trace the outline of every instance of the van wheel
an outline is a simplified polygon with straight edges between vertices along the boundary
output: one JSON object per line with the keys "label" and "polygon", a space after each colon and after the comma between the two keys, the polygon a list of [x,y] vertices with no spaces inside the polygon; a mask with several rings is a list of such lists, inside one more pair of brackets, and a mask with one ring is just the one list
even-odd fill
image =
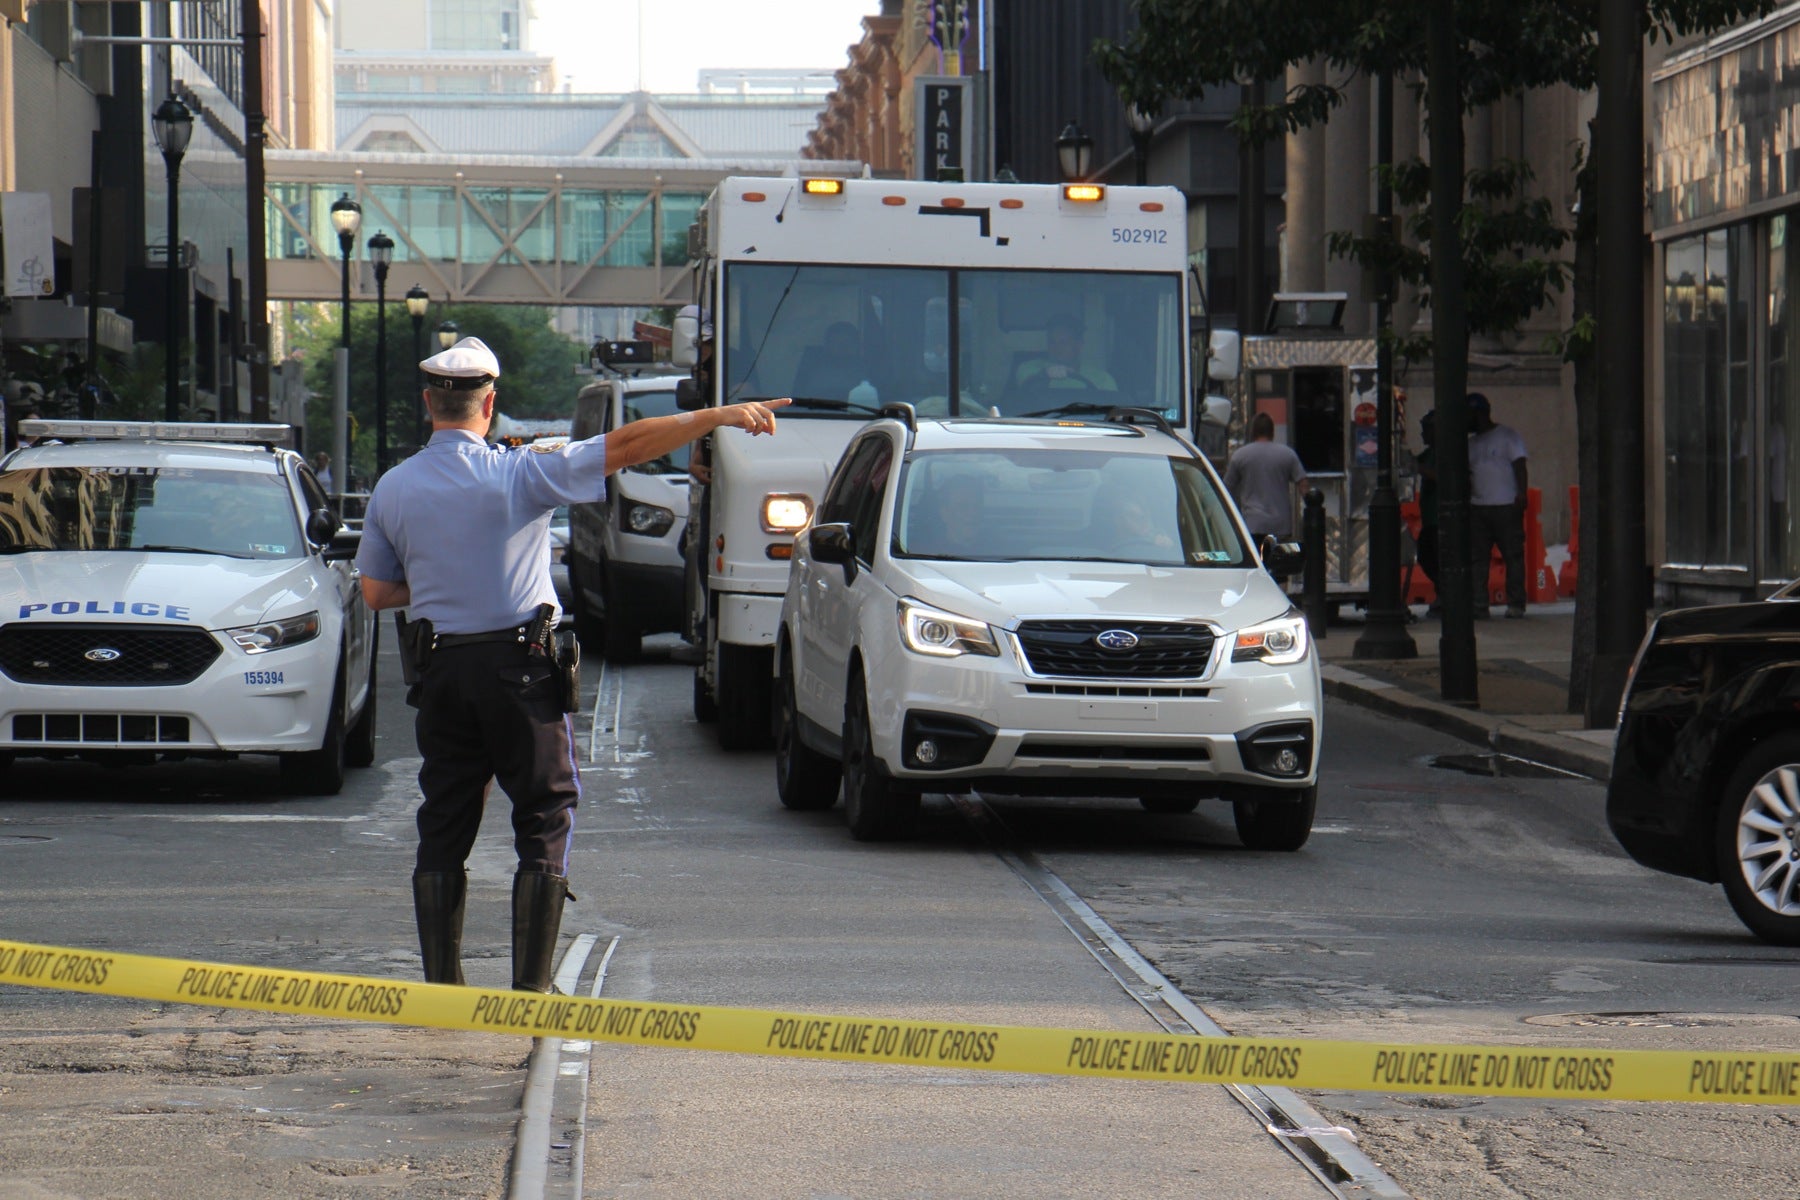
{"label": "van wheel", "polygon": [[593,614],[585,597],[580,573],[570,564],[570,604],[576,635],[585,653],[602,652],[605,634],[601,620]]}
{"label": "van wheel", "polygon": [[1733,772],[1721,799],[1715,827],[1717,867],[1726,896],[1739,919],[1760,939],[1777,945],[1800,946],[1800,853],[1800,734],[1784,733],[1761,741]]}
{"label": "van wheel", "polygon": [[320,749],[279,755],[281,773],[290,787],[298,794],[328,796],[340,793],[345,779],[346,757],[346,732],[343,717],[344,692],[341,662],[326,727]]}
{"label": "van wheel", "polygon": [[881,771],[872,746],[872,731],[863,678],[858,670],[851,677],[847,695],[843,735],[844,759],[842,767],[845,814],[852,837],[859,841],[876,841],[896,837],[909,831],[912,817],[919,805],[919,795],[903,789]]}
{"label": "van wheel", "polygon": [[838,762],[807,747],[801,739],[791,654],[783,647],[778,698],[775,714],[775,762],[778,793],[784,807],[798,811],[816,811],[828,809],[836,803],[843,771]]}
{"label": "van wheel", "polygon": [[1316,810],[1317,784],[1304,789],[1255,788],[1246,790],[1254,793],[1253,798],[1238,798],[1233,801],[1234,822],[1241,841],[1247,849],[1263,851],[1296,851],[1309,839]]}
{"label": "van wheel", "polygon": [[721,643],[717,644],[716,687],[719,739],[722,748],[731,751],[763,749],[771,742],[772,648]]}
{"label": "van wheel", "polygon": [[376,740],[378,664],[374,656],[378,651],[378,641],[370,647],[371,658],[369,666],[368,687],[364,706],[359,716],[347,731],[345,756],[348,766],[360,768],[371,766],[376,758]]}
{"label": "van wheel", "polygon": [[601,641],[602,654],[606,661],[621,664],[636,661],[641,653],[642,639],[634,624],[624,619],[624,609],[618,602],[613,589],[603,576],[602,587],[605,600],[605,612]]}

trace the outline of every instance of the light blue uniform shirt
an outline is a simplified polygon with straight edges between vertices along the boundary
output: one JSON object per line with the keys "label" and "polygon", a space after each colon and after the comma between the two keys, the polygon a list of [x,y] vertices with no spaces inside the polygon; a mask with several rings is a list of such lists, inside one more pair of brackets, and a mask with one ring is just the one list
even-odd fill
{"label": "light blue uniform shirt", "polygon": [[367,507],[357,566],[369,578],[408,585],[410,616],[429,620],[440,633],[465,634],[505,629],[528,621],[540,604],[557,604],[549,569],[549,529],[552,512],[558,505],[594,502],[604,498],[606,450],[602,436],[546,450],[496,448],[467,430],[440,430],[421,451],[387,472],[377,483]]}

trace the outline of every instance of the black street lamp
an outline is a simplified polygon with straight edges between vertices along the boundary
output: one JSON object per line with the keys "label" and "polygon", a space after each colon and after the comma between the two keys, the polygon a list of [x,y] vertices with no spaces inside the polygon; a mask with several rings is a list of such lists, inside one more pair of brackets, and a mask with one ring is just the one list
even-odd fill
{"label": "black street lamp", "polygon": [[1069,182],[1081,182],[1086,180],[1091,170],[1093,141],[1075,121],[1069,121],[1059,136],[1056,143],[1059,165],[1065,180]]}
{"label": "black street lamp", "polygon": [[1134,103],[1126,109],[1134,151],[1135,183],[1141,187],[1148,183],[1147,173],[1150,145],[1155,124],[1155,116]]}
{"label": "black street lamp", "polygon": [[183,306],[178,291],[178,272],[182,258],[179,229],[179,168],[192,134],[194,114],[180,99],[170,94],[152,114],[153,134],[166,163],[168,245],[166,263],[166,282],[165,419],[172,422],[179,419],[180,336],[183,330]]}
{"label": "black street lamp", "polygon": [[350,262],[362,216],[361,206],[346,193],[333,202],[329,211],[331,223],[338,236],[341,254],[341,289],[342,329],[340,346],[336,355],[333,417],[333,482],[340,495],[350,489],[350,472],[348,434],[348,406],[350,339]]}
{"label": "black street lamp", "polygon": [[[405,294],[405,303],[413,325],[413,357],[416,364],[423,361],[423,323],[429,309],[430,299],[428,292],[415,282]],[[423,387],[423,369],[415,366],[415,387],[412,403],[415,410],[415,447],[422,447],[425,440],[424,436],[421,392]]]}
{"label": "black street lamp", "polygon": [[368,255],[374,270],[377,292],[377,327],[375,393],[377,432],[377,480],[389,467],[386,402],[385,288],[395,246],[393,239],[380,230],[367,243]]}
{"label": "black street lamp", "polygon": [[436,330],[441,349],[449,349],[455,344],[459,337],[460,329],[458,323],[452,319],[447,319],[440,324]]}

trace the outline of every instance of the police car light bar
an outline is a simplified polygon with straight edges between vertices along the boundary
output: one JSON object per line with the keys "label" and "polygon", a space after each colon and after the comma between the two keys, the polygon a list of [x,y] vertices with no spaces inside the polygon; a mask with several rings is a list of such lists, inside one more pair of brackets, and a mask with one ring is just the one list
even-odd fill
{"label": "police car light bar", "polygon": [[264,445],[286,445],[292,433],[291,426],[280,424],[150,422],[28,419],[19,423],[19,436],[36,438],[150,441],[180,441],[222,443],[246,443]]}

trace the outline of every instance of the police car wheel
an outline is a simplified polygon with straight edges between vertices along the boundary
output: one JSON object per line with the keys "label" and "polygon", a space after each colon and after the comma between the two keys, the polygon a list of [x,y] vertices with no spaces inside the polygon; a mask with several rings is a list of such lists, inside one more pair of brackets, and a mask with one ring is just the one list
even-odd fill
{"label": "police car wheel", "polygon": [[1200,798],[1190,796],[1147,795],[1140,797],[1140,804],[1148,812],[1158,814],[1187,814],[1196,811]]}
{"label": "police car wheel", "polygon": [[886,840],[906,833],[919,803],[919,794],[907,792],[881,771],[872,744],[872,731],[863,678],[859,669],[852,674],[848,691],[843,732],[843,790],[846,820],[852,837],[859,841]]}
{"label": "police car wheel", "polygon": [[372,765],[376,758],[376,744],[378,664],[374,656],[378,651],[378,645],[372,645],[366,698],[363,709],[346,734],[346,760],[349,766],[362,768]]}
{"label": "police car wheel", "polygon": [[775,719],[775,763],[778,794],[784,807],[797,811],[819,811],[828,809],[836,803],[842,777],[841,767],[838,762],[806,746],[801,739],[791,656],[788,647],[782,648],[779,696]]}
{"label": "police car wheel", "polygon": [[1301,790],[1265,788],[1246,789],[1233,801],[1234,821],[1240,839],[1247,849],[1262,851],[1296,851],[1309,839],[1316,810],[1317,784]]}
{"label": "police car wheel", "polygon": [[1800,946],[1800,734],[1782,733],[1761,741],[1740,763],[1722,792],[1715,827],[1717,870],[1730,905],[1746,927],[1762,940],[1777,945]]}
{"label": "police car wheel", "polygon": [[340,670],[321,747],[316,750],[280,755],[281,772],[291,788],[299,794],[314,795],[336,795],[341,791],[345,779],[346,759],[346,732],[343,717],[343,684]]}

